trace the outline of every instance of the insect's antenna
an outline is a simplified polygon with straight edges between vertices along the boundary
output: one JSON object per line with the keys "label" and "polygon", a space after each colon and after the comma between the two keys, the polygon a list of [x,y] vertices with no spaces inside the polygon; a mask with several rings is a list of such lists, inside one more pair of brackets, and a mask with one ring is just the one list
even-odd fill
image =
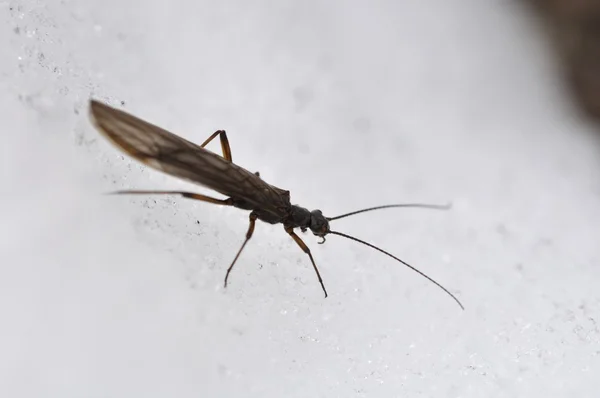
{"label": "insect's antenna", "polygon": [[357,214],[370,211],[389,208],[401,208],[399,207],[408,208],[422,208],[442,210],[447,210],[451,208],[451,203],[444,205],[424,204],[414,203],[409,204],[398,204],[386,205],[374,207],[363,209],[345,214],[339,216],[327,218],[328,221],[331,221],[343,218]]}
{"label": "insect's antenna", "polygon": [[440,288],[455,300],[458,305],[459,305],[463,311],[464,307],[460,301],[450,292],[446,288],[436,281],[419,270],[402,260],[384,250],[377,247],[369,243],[354,237],[339,232],[333,231],[329,231],[330,234],[338,235],[357,242],[361,243],[374,249],[398,261],[412,270],[416,272],[427,279],[431,282],[436,285]]}

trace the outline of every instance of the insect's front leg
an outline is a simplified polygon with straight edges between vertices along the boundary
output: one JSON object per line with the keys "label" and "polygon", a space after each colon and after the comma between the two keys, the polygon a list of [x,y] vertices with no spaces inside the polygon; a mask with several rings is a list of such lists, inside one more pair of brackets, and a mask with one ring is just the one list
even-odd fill
{"label": "insect's front leg", "polygon": [[328,295],[319,271],[314,260],[310,250],[306,244],[302,240],[293,230],[293,227],[289,226],[284,226],[285,230],[305,253],[309,256],[310,259],[317,276],[325,295],[326,298]]}
{"label": "insect's front leg", "polygon": [[219,135],[223,156],[228,161],[232,162],[232,156],[230,147],[228,139],[225,130],[219,130],[215,132],[199,146],[203,148],[209,143],[218,135]]}

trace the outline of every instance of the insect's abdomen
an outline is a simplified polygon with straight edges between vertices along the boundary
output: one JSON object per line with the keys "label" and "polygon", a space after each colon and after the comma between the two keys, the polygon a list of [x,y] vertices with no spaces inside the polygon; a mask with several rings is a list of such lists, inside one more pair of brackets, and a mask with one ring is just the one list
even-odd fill
{"label": "insect's abdomen", "polygon": [[231,198],[246,202],[248,209],[260,209],[280,217],[291,207],[288,191],[283,190],[266,183],[253,173],[227,160],[222,157],[170,132],[127,113],[93,100],[91,104],[92,119],[101,132],[122,150],[137,160],[153,168],[174,176],[205,186]]}

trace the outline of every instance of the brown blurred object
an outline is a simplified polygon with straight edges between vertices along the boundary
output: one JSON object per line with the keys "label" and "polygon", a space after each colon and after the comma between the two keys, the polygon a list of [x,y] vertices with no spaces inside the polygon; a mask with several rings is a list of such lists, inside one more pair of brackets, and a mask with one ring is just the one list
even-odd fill
{"label": "brown blurred object", "polygon": [[566,68],[565,72],[578,101],[585,111],[600,122],[600,0],[530,0],[542,14],[555,41]]}

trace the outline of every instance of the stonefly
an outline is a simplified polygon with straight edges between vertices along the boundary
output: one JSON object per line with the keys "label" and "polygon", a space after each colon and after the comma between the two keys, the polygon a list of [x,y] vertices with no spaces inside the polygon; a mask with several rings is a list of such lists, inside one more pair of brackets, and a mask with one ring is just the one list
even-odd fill
{"label": "stonefly", "polygon": [[[207,187],[228,197],[227,199],[219,199],[196,193],[177,191],[117,191],[116,194],[158,194],[177,195],[210,203],[229,206],[251,211],[249,218],[249,226],[243,243],[226,272],[224,283],[226,288],[229,275],[246,244],[252,236],[257,219],[270,224],[282,223],[285,230],[304,252],[308,255],[326,298],[327,292],[314,259],[309,248],[293,230],[299,228],[303,233],[310,229],[313,234],[321,238],[320,244],[325,243],[325,236],[329,234],[341,236],[368,246],[396,260],[432,282],[453,298],[460,307],[464,309],[462,303],[444,287],[433,279],[399,258],[365,241],[330,229],[330,221],[369,211],[388,208],[405,207],[439,209],[448,209],[450,205],[406,204],[396,204],[373,207],[360,210],[334,217],[325,217],[320,210],[310,210],[290,203],[290,192],[271,185],[262,180],[258,173],[253,173],[233,163],[230,147],[225,130],[218,130],[199,146],[161,128],[120,110],[111,107],[95,100],[90,100],[90,115],[93,123],[111,142],[133,158],[150,167],[176,177]],[[223,155],[222,157],[203,148],[219,135]]]}

